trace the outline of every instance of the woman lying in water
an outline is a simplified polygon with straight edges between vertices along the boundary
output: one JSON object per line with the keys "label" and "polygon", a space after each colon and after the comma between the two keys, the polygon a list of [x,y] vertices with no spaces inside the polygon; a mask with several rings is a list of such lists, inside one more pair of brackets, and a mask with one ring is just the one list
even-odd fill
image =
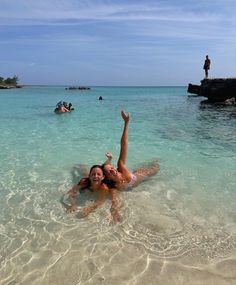
{"label": "woman lying in water", "polygon": [[111,214],[115,222],[120,221],[120,217],[118,209],[119,209],[119,203],[116,189],[109,189],[108,185],[104,182],[105,177],[102,166],[98,165],[93,165],[89,172],[89,176],[80,180],[78,184],[74,185],[70,191],[69,189],[68,194],[71,205],[67,210],[69,212],[75,212],[77,209],[77,193],[82,190],[86,188],[90,189],[92,192],[96,192],[99,194],[98,198],[95,202],[88,206],[83,208],[80,213],[82,217],[88,216],[89,214],[104,203],[110,193],[111,195],[112,201]]}
{"label": "woman lying in water", "polygon": [[68,212],[72,212],[76,211],[77,207],[77,192],[83,189],[88,188],[95,192],[98,192],[99,194],[98,200],[89,206],[82,209],[82,216],[86,216],[99,206],[103,204],[110,192],[112,200],[111,210],[111,214],[115,222],[120,221],[120,216],[119,212],[120,208],[120,201],[119,197],[118,190],[131,188],[137,186],[148,177],[155,175],[159,170],[159,165],[156,163],[147,167],[139,168],[132,173],[127,168],[125,164],[127,155],[128,147],[128,125],[130,118],[130,114],[126,115],[124,111],[121,111],[121,115],[124,121],[124,127],[121,139],[121,144],[120,155],[117,164],[118,169],[111,165],[112,153],[110,152],[106,153],[107,160],[102,166],[98,165],[94,165],[90,170],[88,178],[81,179],[79,183],[73,186],[73,187],[68,193],[72,205],[68,208]]}
{"label": "woman lying in water", "polygon": [[120,152],[119,158],[117,164],[117,168],[113,166],[110,162],[112,158],[112,153],[110,152],[106,153],[108,160],[104,163],[103,167],[104,173],[107,179],[112,186],[118,190],[131,188],[137,186],[148,177],[155,175],[159,170],[159,166],[156,162],[152,165],[145,167],[139,168],[132,172],[130,172],[126,166],[126,161],[128,149],[128,128],[130,117],[130,113],[126,114],[122,109],[121,116],[124,121],[124,125],[123,132],[121,137]]}

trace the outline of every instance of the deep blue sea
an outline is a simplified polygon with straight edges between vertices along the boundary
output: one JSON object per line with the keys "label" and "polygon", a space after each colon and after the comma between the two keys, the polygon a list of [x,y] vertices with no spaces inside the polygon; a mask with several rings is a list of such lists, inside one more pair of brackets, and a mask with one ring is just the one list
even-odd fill
{"label": "deep blue sea", "polygon": [[[236,284],[236,107],[204,104],[200,102],[205,98],[188,96],[187,87],[92,87],[89,91],[65,90],[65,86],[26,86],[20,89],[0,90],[0,163],[0,285],[11,285],[47,285],[104,284],[109,285],[178,284]],[[122,109],[131,113],[127,166],[131,170],[158,159],[161,172],[131,191],[121,192],[120,196],[123,206],[121,210],[122,220],[119,224],[112,224],[110,217],[110,200],[86,218],[79,218],[77,214],[66,214],[64,195],[80,177],[77,169],[80,164],[90,166],[104,162],[106,151],[113,151],[114,164],[118,158],[123,122],[119,114]],[[70,113],[56,115],[54,111],[56,103],[61,100],[71,102],[75,110]],[[77,197],[80,208],[88,204],[95,198],[91,192]],[[103,100],[98,100],[99,96],[103,96]]]}

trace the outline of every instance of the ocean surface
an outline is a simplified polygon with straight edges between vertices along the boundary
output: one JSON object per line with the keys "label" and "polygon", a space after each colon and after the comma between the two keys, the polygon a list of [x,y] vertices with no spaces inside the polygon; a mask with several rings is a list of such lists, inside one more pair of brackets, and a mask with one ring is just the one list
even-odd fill
{"label": "ocean surface", "polygon": [[[89,91],[67,91],[64,86],[27,86],[21,89],[0,90],[0,163],[0,285],[74,285],[78,284],[135,285],[163,285],[198,284],[215,285],[236,284],[236,106],[214,106],[200,103],[204,98],[187,96],[187,87],[94,87]],[[80,165],[87,167],[104,162],[106,151],[112,151],[116,162],[119,154],[120,140],[123,124],[120,114],[121,109],[131,113],[127,166],[131,170],[157,159],[160,165],[159,173],[130,191],[124,191],[119,194],[123,205],[121,210],[122,222],[115,224],[111,221],[110,214],[111,200],[107,200],[104,205],[85,218],[66,212],[67,201],[64,195],[80,177]],[[71,101],[75,110],[70,113],[57,115],[53,112],[57,101]],[[78,195],[79,208],[87,205],[95,199],[93,192]],[[97,100],[101,95],[104,100]]]}

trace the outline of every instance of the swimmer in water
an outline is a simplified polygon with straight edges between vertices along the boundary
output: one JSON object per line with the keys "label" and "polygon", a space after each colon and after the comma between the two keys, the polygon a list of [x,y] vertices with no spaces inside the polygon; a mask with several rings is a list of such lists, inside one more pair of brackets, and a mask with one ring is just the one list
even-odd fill
{"label": "swimmer in water", "polygon": [[108,185],[104,182],[105,177],[102,166],[98,165],[91,166],[89,173],[89,177],[81,179],[78,184],[74,185],[71,190],[67,191],[71,205],[67,210],[69,213],[77,211],[77,193],[82,190],[86,188],[90,189],[92,192],[96,192],[99,194],[97,200],[88,206],[83,208],[80,213],[83,218],[87,216],[98,207],[102,205],[105,201],[110,193],[112,198],[111,214],[115,222],[120,221],[119,206],[119,202],[117,194],[117,190],[112,188],[109,189]]}

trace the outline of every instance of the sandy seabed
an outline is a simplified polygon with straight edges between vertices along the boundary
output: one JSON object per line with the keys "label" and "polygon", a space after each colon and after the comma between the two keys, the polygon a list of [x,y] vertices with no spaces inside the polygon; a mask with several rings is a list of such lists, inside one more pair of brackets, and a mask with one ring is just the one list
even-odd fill
{"label": "sandy seabed", "polygon": [[[216,285],[236,285],[236,240],[234,223],[220,227],[217,221],[217,208],[215,214],[208,215],[208,219],[203,219],[203,212],[198,216],[193,208],[184,208],[185,202],[176,198],[174,191],[167,193],[166,199],[170,202],[166,203],[160,186],[158,193],[161,203],[157,205],[156,201],[148,191],[127,192],[122,195],[124,202],[122,213],[123,219],[121,223],[115,225],[111,223],[109,215],[109,202],[85,219],[79,219],[75,214],[66,214],[65,209],[57,204],[33,209],[34,213],[29,213],[21,207],[18,211],[18,217],[8,221],[7,227],[1,224],[1,267],[0,271],[1,285],[42,285],[104,284],[108,285],[133,284],[137,285],[150,284],[178,285],[183,284],[193,285],[197,284]],[[9,208],[16,203],[15,195],[7,201]],[[5,228],[11,231],[6,233]],[[43,215],[46,220],[41,220]]]}

